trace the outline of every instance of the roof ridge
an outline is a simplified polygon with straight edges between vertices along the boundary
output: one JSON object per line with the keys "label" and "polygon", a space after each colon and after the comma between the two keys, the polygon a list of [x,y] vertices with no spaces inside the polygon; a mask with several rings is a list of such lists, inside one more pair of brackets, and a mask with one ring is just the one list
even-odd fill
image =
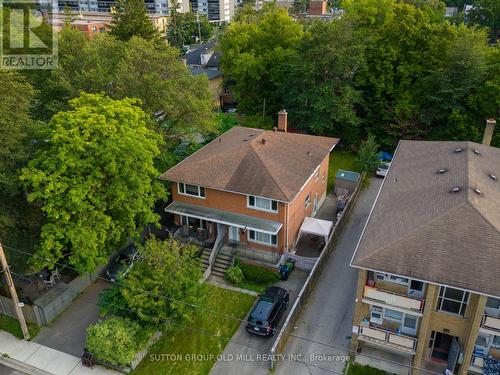
{"label": "roof ridge", "polygon": [[465,201],[464,202],[453,208],[436,217],[432,220],[425,223],[421,225],[414,230],[381,248],[372,253],[365,255],[364,257],[358,258],[357,263],[364,261],[372,257],[373,255],[381,253],[389,247],[408,238],[409,237],[417,233],[421,230],[427,227],[448,214],[461,208],[465,206],[470,202]]}
{"label": "roof ridge", "polygon": [[254,146],[254,142],[257,140],[255,139],[250,142],[250,149],[257,157],[260,163],[264,166],[267,173],[278,188],[278,189],[282,194],[282,195],[288,199],[290,199],[288,195],[283,191],[280,185],[276,180],[274,176],[270,172],[267,166],[262,159],[259,154],[255,149]]}

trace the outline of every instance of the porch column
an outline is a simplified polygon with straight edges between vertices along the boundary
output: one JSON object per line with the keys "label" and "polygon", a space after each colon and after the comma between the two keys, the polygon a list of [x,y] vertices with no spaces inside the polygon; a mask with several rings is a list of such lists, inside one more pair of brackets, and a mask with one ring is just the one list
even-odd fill
{"label": "porch column", "polygon": [[478,300],[476,309],[471,313],[470,320],[470,326],[469,333],[465,342],[464,347],[463,361],[460,368],[458,375],[467,375],[471,362],[472,356],[477,338],[478,337],[479,329],[484,313],[487,297],[483,295],[478,295]]}
{"label": "porch column", "polygon": [[[425,300],[425,304],[424,308],[423,315],[420,320],[420,325],[418,335],[417,347],[415,353],[412,364],[414,367],[418,368],[422,367],[422,361],[424,354],[429,342],[431,333],[429,328],[431,315],[434,310],[436,306],[439,289],[439,286],[432,284],[427,284],[427,290]],[[412,375],[420,375],[420,371],[416,369],[411,370]]]}
{"label": "porch column", "polygon": [[[358,279],[356,295],[355,308],[354,316],[353,321],[353,326],[359,327],[362,318],[363,310],[363,304],[362,300],[364,291],[364,287],[365,287],[368,275],[368,271],[363,269],[358,269]],[[353,332],[351,342],[351,350],[356,350],[358,345],[358,335]]]}

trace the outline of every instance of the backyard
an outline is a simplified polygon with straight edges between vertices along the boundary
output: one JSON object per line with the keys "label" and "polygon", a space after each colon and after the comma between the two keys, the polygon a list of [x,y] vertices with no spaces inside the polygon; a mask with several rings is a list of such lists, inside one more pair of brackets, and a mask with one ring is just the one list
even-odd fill
{"label": "backyard", "polygon": [[[22,331],[18,320],[12,318],[2,314],[0,314],[0,329],[10,333],[15,336],[19,338],[23,338]],[[27,323],[31,338],[32,339],[37,335],[39,331],[39,327],[35,324]]]}
{"label": "backyard", "polygon": [[329,167],[328,176],[328,183],[327,190],[329,193],[332,189],[335,182],[335,178],[337,170],[340,169],[348,170],[356,172],[360,172],[360,168],[357,164],[357,153],[350,151],[333,151],[330,155]]}
{"label": "backyard", "polygon": [[[240,324],[238,320],[211,313],[205,310],[194,310],[190,322],[166,332],[160,340],[150,349],[148,354],[133,373],[137,375],[174,374],[208,374],[217,359],[217,355],[221,354],[225,347]],[[243,320],[254,303],[255,297],[216,287],[208,284],[204,284],[204,298],[202,302],[203,308],[209,310],[236,317]],[[189,359],[194,354],[198,356],[194,359]]]}

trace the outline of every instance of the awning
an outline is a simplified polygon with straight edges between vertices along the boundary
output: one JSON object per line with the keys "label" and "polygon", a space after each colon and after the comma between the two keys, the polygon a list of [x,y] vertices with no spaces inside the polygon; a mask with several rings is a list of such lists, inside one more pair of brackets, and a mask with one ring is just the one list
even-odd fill
{"label": "awning", "polygon": [[305,217],[303,222],[300,228],[300,232],[315,235],[322,237],[327,241],[330,233],[333,226],[333,222],[325,220],[308,217]]}
{"label": "awning", "polygon": [[263,232],[274,235],[279,231],[282,226],[282,223],[278,222],[251,216],[229,212],[217,209],[194,205],[176,201],[165,208],[165,212],[187,216],[241,228],[246,230],[248,229]]}

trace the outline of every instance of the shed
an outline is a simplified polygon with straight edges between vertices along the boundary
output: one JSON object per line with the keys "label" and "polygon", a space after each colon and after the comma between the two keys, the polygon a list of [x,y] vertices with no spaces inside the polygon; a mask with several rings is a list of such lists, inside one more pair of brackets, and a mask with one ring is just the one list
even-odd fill
{"label": "shed", "polygon": [[358,182],[360,178],[360,174],[356,172],[339,169],[336,174],[335,186],[335,190],[334,190],[337,195],[347,195],[352,193],[355,189]]}

